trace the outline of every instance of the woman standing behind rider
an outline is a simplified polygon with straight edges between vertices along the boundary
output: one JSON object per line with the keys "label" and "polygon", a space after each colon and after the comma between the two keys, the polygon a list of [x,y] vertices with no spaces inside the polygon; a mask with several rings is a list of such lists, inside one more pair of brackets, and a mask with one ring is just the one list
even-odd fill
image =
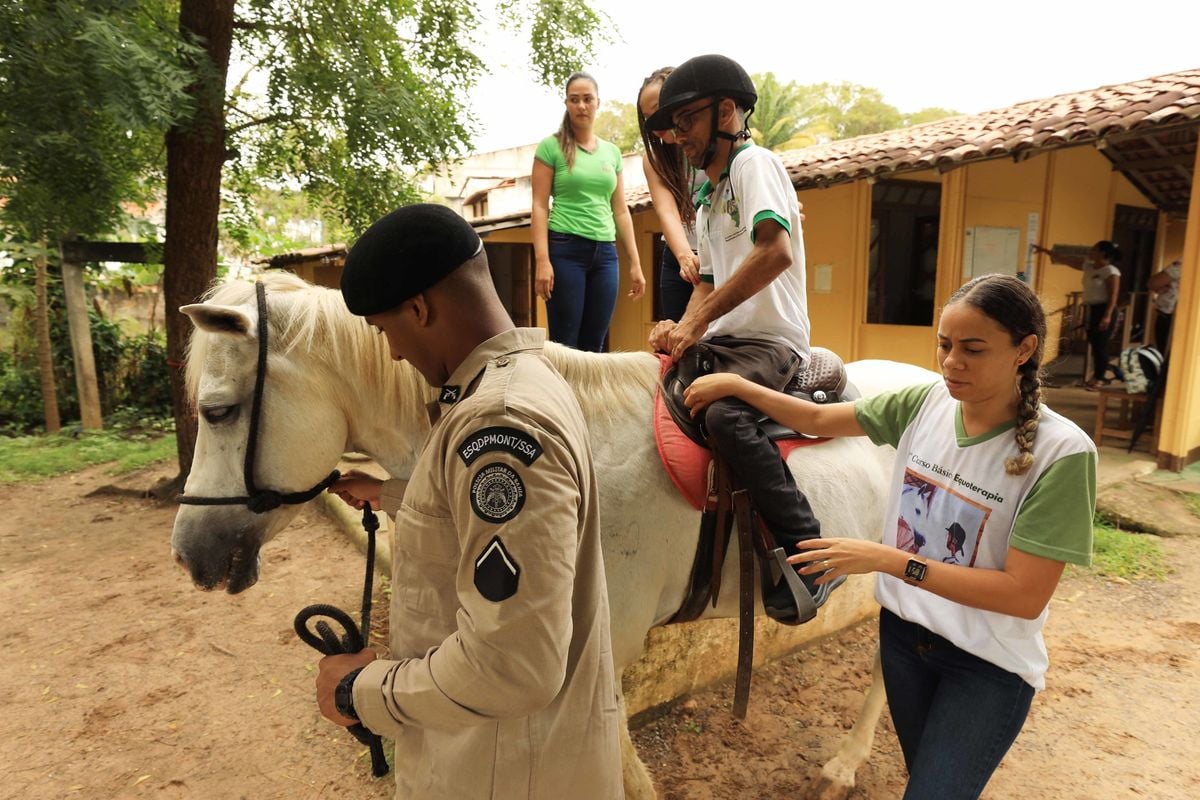
{"label": "woman standing behind rider", "polygon": [[598,87],[593,77],[580,71],[571,75],[566,84],[565,112],[559,131],[543,140],[536,149],[532,172],[533,203],[531,221],[535,259],[535,292],[546,302],[550,340],[583,350],[601,352],[615,307],[619,282],[618,259],[614,240],[619,240],[629,262],[631,289],[628,296],[636,300],[643,295],[645,284],[623,186],[621,153],[616,146],[594,135],[594,123],[599,106]]}
{"label": "woman standing behind rider", "polygon": [[660,269],[659,295],[661,318],[678,321],[682,317],[692,293],[692,288],[699,280],[699,264],[695,227],[695,198],[705,179],[703,172],[690,166],[677,145],[672,131],[649,131],[645,121],[658,110],[661,87],[674,68],[666,67],[654,72],[644,80],[636,101],[639,127],[644,145],[643,169],[665,241]]}

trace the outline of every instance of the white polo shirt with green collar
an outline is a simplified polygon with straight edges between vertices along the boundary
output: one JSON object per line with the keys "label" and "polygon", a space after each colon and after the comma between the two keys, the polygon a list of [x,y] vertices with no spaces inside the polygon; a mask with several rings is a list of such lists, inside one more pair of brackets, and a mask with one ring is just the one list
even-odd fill
{"label": "white polo shirt with green collar", "polygon": [[810,324],[807,310],[805,258],[799,208],[794,188],[780,159],[770,151],[748,142],[735,150],[728,165],[715,186],[709,180],[701,187],[697,203],[697,230],[701,276],[719,288],[737,271],[753,249],[758,224],[778,224],[789,234],[792,254],[792,265],[768,285],[734,309],[711,323],[704,337],[723,336],[770,339],[787,343],[807,364],[810,351]]}

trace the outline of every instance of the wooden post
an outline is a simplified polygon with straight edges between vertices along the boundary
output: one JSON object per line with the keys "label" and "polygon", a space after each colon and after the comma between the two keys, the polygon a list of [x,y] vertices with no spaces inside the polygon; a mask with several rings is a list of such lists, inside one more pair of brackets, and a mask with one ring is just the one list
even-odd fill
{"label": "wooden post", "polygon": [[57,402],[49,321],[47,282],[47,259],[45,253],[46,242],[42,241],[39,245],[39,251],[34,259],[36,274],[36,325],[38,345],[40,383],[42,395],[46,432],[55,433],[61,429],[59,410]]}
{"label": "wooden post", "polygon": [[69,329],[73,354],[75,378],[79,401],[82,427],[86,429],[98,429],[102,427],[99,393],[88,314],[88,309],[81,264],[68,261],[64,258],[61,263],[63,284],[67,307]]}

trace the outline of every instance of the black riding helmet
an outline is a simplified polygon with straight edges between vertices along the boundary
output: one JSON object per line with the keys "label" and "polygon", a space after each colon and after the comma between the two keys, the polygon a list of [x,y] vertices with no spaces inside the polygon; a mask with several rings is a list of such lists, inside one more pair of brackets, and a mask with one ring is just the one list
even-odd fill
{"label": "black riding helmet", "polygon": [[[671,73],[661,87],[659,97],[659,108],[646,122],[647,130],[667,130],[673,127],[673,113],[696,100],[707,97],[729,97],[749,115],[757,100],[757,92],[748,74],[738,63],[723,55],[710,54],[692,58],[684,62]],[[716,136],[723,138],[737,139],[730,134],[716,130],[717,111],[715,105],[712,114],[714,122],[713,128]],[[710,142],[704,166],[710,161],[715,150],[715,137]]]}

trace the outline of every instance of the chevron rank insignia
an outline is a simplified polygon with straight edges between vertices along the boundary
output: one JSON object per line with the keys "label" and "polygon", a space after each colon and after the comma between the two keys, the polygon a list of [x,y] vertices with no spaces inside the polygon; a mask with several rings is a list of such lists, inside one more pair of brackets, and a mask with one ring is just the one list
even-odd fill
{"label": "chevron rank insignia", "polygon": [[513,596],[517,591],[520,573],[519,566],[505,547],[499,536],[494,536],[475,561],[474,584],[483,597],[494,602],[500,602]]}

